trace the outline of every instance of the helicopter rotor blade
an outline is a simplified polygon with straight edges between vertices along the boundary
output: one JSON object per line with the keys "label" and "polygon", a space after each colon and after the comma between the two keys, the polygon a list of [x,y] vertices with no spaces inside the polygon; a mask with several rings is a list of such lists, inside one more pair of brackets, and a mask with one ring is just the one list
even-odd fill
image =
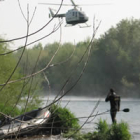
{"label": "helicopter rotor blade", "polygon": [[[112,3],[104,3],[100,4],[96,3],[98,4],[82,4],[76,5],[75,3],[76,8],[78,6],[94,6],[107,5],[112,5]],[[37,4],[46,5],[52,5],[59,6],[61,4],[49,3],[39,3]],[[62,4],[62,6],[75,6],[72,4]]]}
{"label": "helicopter rotor blade", "polygon": [[[60,4],[50,3],[39,3],[37,4],[46,5],[51,5],[60,6]],[[71,4],[61,4],[64,6],[74,6]]]}
{"label": "helicopter rotor blade", "polygon": [[77,5],[75,4],[73,0],[71,0],[72,3],[75,8],[79,5]]}

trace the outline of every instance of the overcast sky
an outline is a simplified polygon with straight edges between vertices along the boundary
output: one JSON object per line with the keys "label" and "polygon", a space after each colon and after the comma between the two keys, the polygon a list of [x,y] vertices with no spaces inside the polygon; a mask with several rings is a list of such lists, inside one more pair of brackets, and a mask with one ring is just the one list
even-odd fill
{"label": "overcast sky", "polygon": [[[133,17],[135,19],[139,19],[140,17],[140,0],[75,0],[73,1],[77,4],[95,4],[96,5],[89,6],[82,6],[82,11],[84,11],[89,18],[88,24],[93,26],[93,18],[95,15],[96,19],[96,23],[97,25],[100,20],[102,21],[99,29],[96,35],[96,38],[100,37],[100,35],[107,31],[111,26],[115,26],[118,23],[123,19],[129,19]],[[26,35],[27,29],[26,22],[24,18],[21,13],[18,3],[18,0],[0,0],[0,36],[4,37],[6,39],[11,39],[19,37]],[[59,6],[43,5],[37,3],[61,3],[61,0],[19,0],[24,14],[27,18],[27,3],[29,3],[29,16],[31,20],[31,18],[35,7],[37,7],[33,20],[30,26],[30,33],[31,33],[39,29],[46,24],[49,20],[49,15],[48,17],[49,12],[48,7],[50,7],[57,10]],[[75,40],[75,42],[84,41],[87,37],[91,37],[92,33],[92,26],[88,28],[79,28],[79,26],[67,27],[65,27],[66,23],[64,18],[64,22],[62,26],[62,42],[70,42],[74,43]],[[54,27],[54,25],[58,23],[58,19],[55,19],[54,21],[50,23],[47,27],[37,34],[33,36],[28,39],[28,43],[29,43],[49,33]],[[58,30],[56,33],[41,41],[40,42],[44,45],[48,43],[52,43],[55,41],[59,41],[60,36],[60,32]],[[14,49],[20,45],[24,45],[25,39],[17,41],[15,41],[13,45],[12,45]],[[62,8],[59,13],[63,13],[68,12],[66,11],[72,8],[73,7],[62,7]],[[64,0],[64,3],[69,3],[70,5],[70,0]]]}

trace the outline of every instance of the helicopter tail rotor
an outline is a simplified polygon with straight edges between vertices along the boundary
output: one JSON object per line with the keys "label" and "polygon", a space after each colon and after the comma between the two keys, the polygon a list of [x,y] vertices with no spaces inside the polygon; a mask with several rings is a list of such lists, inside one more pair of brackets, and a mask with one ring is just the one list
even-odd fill
{"label": "helicopter tail rotor", "polygon": [[50,13],[49,14],[49,18],[54,16],[55,15],[51,8],[49,8]]}

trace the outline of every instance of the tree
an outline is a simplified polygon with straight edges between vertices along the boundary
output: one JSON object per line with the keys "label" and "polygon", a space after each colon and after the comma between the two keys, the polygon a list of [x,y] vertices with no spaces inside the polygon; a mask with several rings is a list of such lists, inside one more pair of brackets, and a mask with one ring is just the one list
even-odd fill
{"label": "tree", "polygon": [[[32,92],[31,94],[33,97],[33,94],[34,93],[34,102],[28,102],[28,105],[27,110],[35,107],[39,104],[39,100],[37,99],[36,98],[35,92],[34,92],[33,92],[34,88],[37,90],[37,87],[30,89],[30,84],[31,82],[27,80],[16,82],[14,82],[10,84],[7,83],[6,83],[14,68],[17,64],[17,62],[15,58],[14,54],[8,54],[10,55],[0,56],[0,83],[2,84],[0,88],[0,96],[1,100],[0,105],[0,110],[3,112],[5,112],[12,115],[18,115],[16,114],[21,112],[18,112],[16,110],[17,106],[21,105],[21,109],[24,108],[23,104],[25,103],[26,99],[22,98],[27,96],[29,91]],[[24,74],[22,73],[21,72],[21,68],[18,67],[14,73],[11,78],[11,81],[22,78]],[[0,43],[0,54],[4,53],[8,51],[8,44],[4,43]],[[14,114],[14,110],[16,111],[15,113]],[[6,84],[5,86],[5,82]],[[8,112],[7,110],[8,108]]]}
{"label": "tree", "polygon": [[131,93],[132,96],[132,92],[139,90],[139,86],[138,86],[140,82],[139,75],[140,61],[140,46],[139,48],[140,40],[140,32],[139,34],[140,26],[140,22],[139,20],[129,19],[131,20],[125,19],[127,20],[123,20],[114,27],[111,28],[103,35],[101,37],[97,42],[95,51],[93,51],[92,60],[90,65],[93,65],[93,82],[98,85],[102,89],[101,92],[105,91],[110,87],[114,87],[119,90],[122,94],[123,91],[125,95]]}

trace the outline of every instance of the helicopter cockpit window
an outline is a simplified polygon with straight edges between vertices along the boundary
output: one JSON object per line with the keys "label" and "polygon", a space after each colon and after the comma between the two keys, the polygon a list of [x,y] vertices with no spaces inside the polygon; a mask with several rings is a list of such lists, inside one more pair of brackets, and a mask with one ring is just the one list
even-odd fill
{"label": "helicopter cockpit window", "polygon": [[78,13],[78,12],[74,13],[76,14],[76,18]]}
{"label": "helicopter cockpit window", "polygon": [[73,12],[73,17],[77,17],[78,12],[77,14],[77,12]]}
{"label": "helicopter cockpit window", "polygon": [[79,14],[80,17],[84,17],[84,14],[80,13]]}

